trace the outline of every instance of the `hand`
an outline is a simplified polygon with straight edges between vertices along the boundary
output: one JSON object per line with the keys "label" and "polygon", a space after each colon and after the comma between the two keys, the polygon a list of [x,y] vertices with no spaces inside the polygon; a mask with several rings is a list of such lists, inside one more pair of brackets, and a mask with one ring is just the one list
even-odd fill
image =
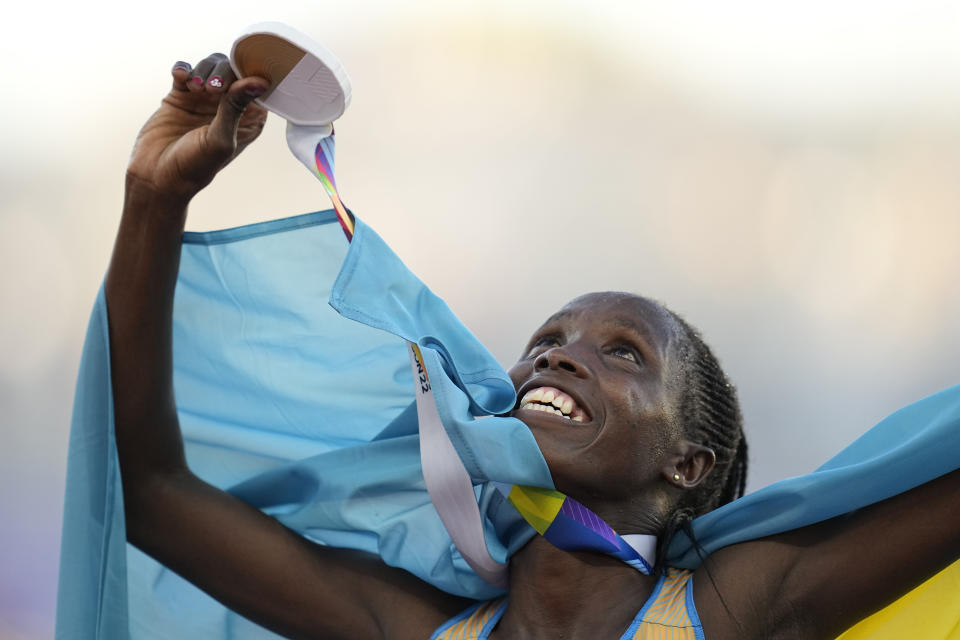
{"label": "hand", "polygon": [[216,52],[193,67],[180,61],[172,69],[173,86],[159,108],[146,123],[138,135],[127,170],[128,187],[144,188],[158,196],[185,204],[211,181],[215,175],[259,135],[266,121],[267,110],[251,101],[268,91],[269,83],[265,79],[252,76],[237,80],[225,55]]}

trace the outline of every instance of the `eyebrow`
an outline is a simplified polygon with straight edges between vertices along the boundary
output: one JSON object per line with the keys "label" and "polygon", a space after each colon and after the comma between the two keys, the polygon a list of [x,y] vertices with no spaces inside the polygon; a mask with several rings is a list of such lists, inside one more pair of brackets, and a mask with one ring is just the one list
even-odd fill
{"label": "eyebrow", "polygon": [[617,328],[629,331],[639,337],[643,347],[658,359],[663,356],[660,352],[661,340],[655,334],[651,327],[645,323],[639,323],[628,317],[618,316],[610,319],[610,324]]}
{"label": "eyebrow", "polygon": [[650,325],[646,323],[637,323],[631,316],[616,316],[610,319],[610,323],[615,327],[629,331],[641,338],[639,346],[648,362],[655,363],[660,366],[668,356],[669,350],[669,337],[664,340],[663,336],[658,336]]}
{"label": "eyebrow", "polygon": [[637,323],[631,318],[623,316],[618,316],[610,319],[610,323],[618,327],[632,331],[651,342],[654,340],[654,335],[650,328],[646,323],[640,324]]}
{"label": "eyebrow", "polygon": [[[645,323],[638,324],[634,319],[629,316],[615,316],[608,321],[614,326],[632,331],[649,341],[653,342],[655,338],[654,334],[650,327]],[[550,316],[538,329],[539,330],[552,324],[564,321],[574,315],[574,312],[570,310],[561,310]]]}
{"label": "eyebrow", "polygon": [[549,325],[566,319],[573,315],[573,312],[569,310],[562,310],[555,313],[548,318],[538,329],[538,330]]}

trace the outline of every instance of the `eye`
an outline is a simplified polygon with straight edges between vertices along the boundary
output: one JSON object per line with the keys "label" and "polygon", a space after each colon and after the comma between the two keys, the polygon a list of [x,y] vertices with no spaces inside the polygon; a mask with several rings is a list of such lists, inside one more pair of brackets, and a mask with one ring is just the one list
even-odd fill
{"label": "eye", "polygon": [[623,345],[616,345],[610,348],[609,353],[615,357],[630,361],[641,365],[642,359],[637,350],[629,346]]}
{"label": "eye", "polygon": [[553,334],[542,336],[536,339],[531,346],[527,354],[527,358],[532,357],[542,351],[560,345],[559,337]]}

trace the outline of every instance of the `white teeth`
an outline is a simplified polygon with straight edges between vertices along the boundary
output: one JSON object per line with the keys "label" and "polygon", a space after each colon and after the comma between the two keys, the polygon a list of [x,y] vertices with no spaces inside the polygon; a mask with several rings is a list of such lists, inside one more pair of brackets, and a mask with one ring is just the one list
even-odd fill
{"label": "white teeth", "polygon": [[563,392],[549,387],[540,387],[529,391],[524,395],[520,403],[520,407],[545,412],[578,422],[584,422],[586,416],[570,396]]}
{"label": "white teeth", "polygon": [[541,400],[543,393],[543,388],[537,388],[526,393],[521,401],[521,406],[534,402],[538,402]]}
{"label": "white teeth", "polygon": [[569,419],[570,419],[570,416],[564,415],[559,409],[543,404],[530,402],[521,406],[524,408],[544,412],[549,413]]}

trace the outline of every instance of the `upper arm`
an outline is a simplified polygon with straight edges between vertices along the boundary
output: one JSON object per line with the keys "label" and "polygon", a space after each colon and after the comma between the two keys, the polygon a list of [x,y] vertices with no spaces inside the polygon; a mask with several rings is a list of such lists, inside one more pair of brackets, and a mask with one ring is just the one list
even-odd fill
{"label": "upper arm", "polygon": [[699,573],[698,604],[704,600],[704,627],[712,620],[731,629],[739,624],[755,631],[763,630],[762,637],[833,637],[923,582],[960,556],[960,469],[919,487],[847,515],[757,541],[735,545],[712,555],[707,565],[718,578],[717,583],[729,611],[723,605]]}
{"label": "upper arm", "polygon": [[805,625],[821,633],[837,634],[873,612],[885,606],[960,557],[960,470],[956,470],[926,484],[848,515],[782,535],[785,542],[798,550],[782,585],[782,596],[800,602],[808,615]]}
{"label": "upper arm", "polygon": [[232,609],[262,625],[293,638],[424,637],[466,605],[465,600],[445,594],[403,570],[389,567],[370,554],[320,546],[311,542],[238,499],[207,484],[185,470],[150,482],[140,490],[149,493],[136,500],[150,505],[128,518],[130,541]]}

